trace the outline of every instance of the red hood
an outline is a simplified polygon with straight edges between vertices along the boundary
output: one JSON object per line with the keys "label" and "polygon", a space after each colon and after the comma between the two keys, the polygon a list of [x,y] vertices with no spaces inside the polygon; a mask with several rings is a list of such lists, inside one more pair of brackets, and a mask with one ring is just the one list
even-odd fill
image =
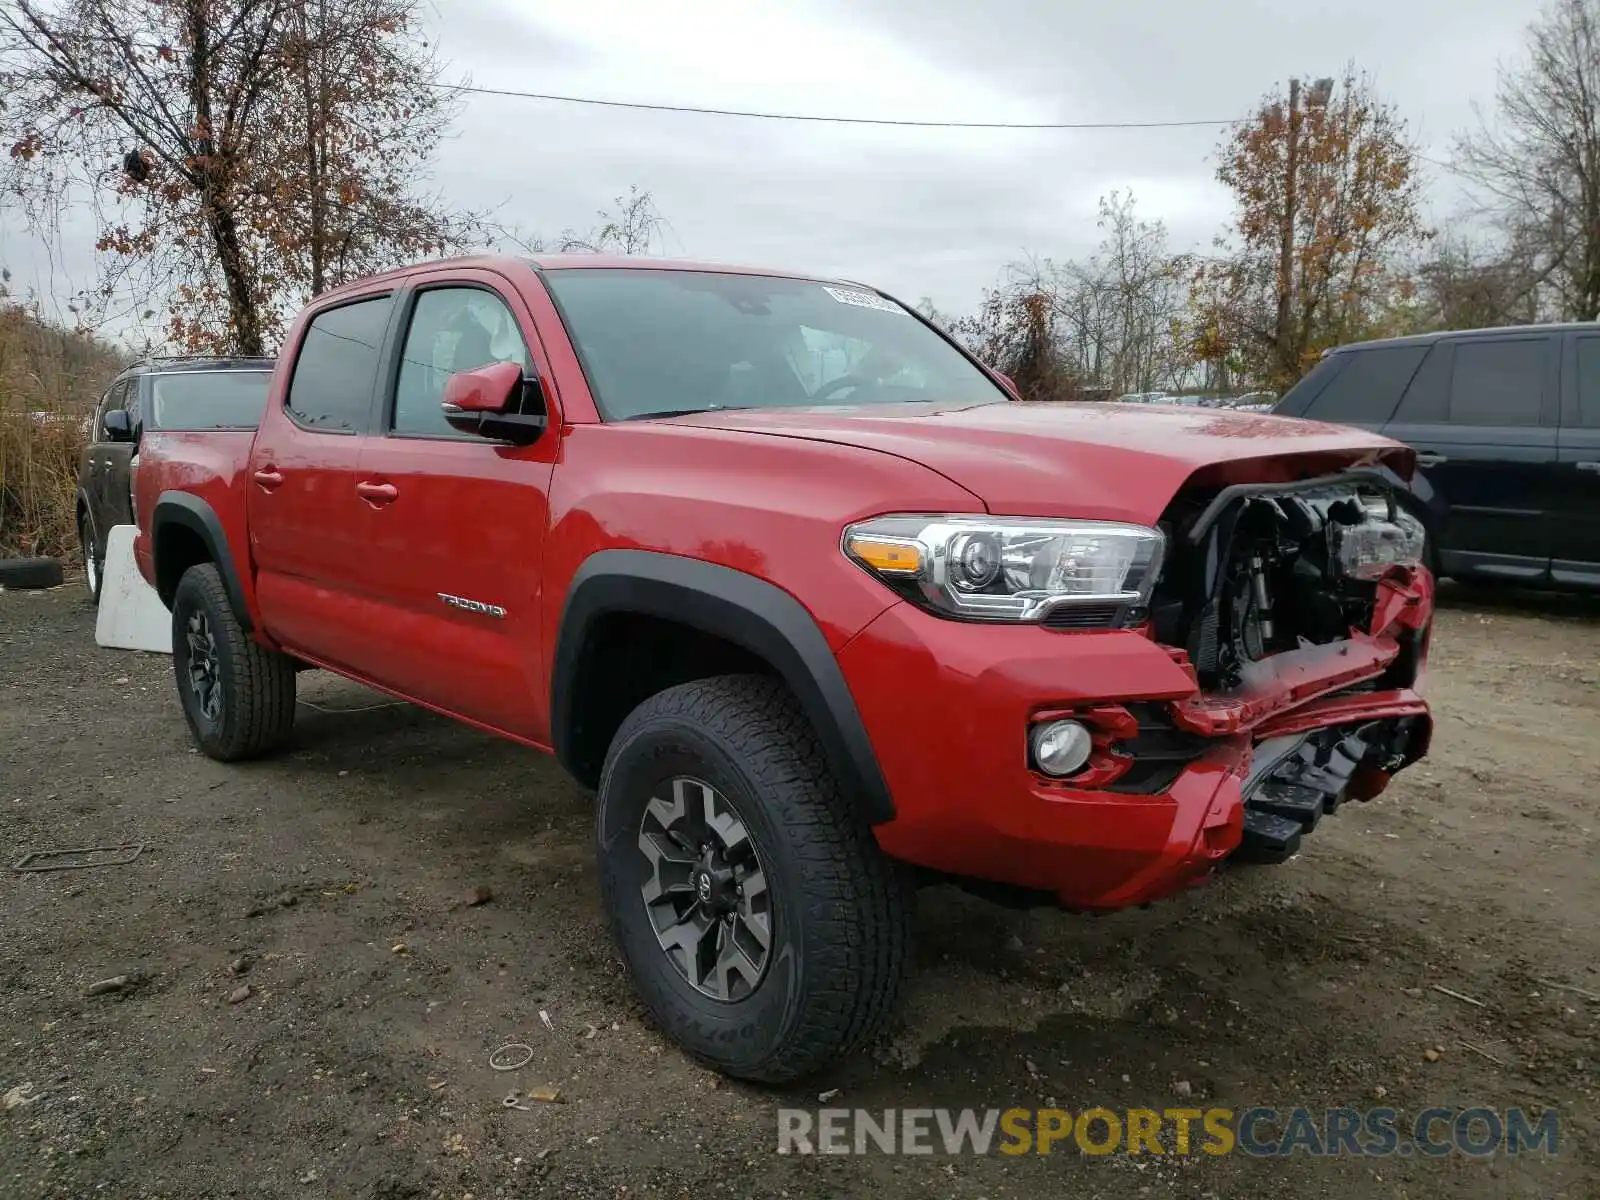
{"label": "red hood", "polygon": [[1413,468],[1413,451],[1397,442],[1361,430],[1293,418],[1184,407],[1012,402],[952,408],[929,404],[715,411],[676,420],[734,431],[813,440],[872,449],[921,463],[971,491],[994,513],[1114,519],[1152,523],[1191,476],[1207,484],[1288,481],[1359,465],[1386,465],[1408,480]]}

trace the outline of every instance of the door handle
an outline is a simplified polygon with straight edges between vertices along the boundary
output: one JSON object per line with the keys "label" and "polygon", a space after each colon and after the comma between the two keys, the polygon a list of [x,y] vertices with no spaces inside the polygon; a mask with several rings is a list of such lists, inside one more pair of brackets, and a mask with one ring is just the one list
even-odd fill
{"label": "door handle", "polygon": [[1576,466],[1579,471],[1600,474],[1600,462],[1593,461],[1576,462]]}
{"label": "door handle", "polygon": [[1416,463],[1420,466],[1428,467],[1441,465],[1449,461],[1448,456],[1429,452],[1424,452],[1416,454]]}
{"label": "door handle", "polygon": [[253,476],[254,481],[265,491],[271,491],[282,485],[284,481],[284,476],[271,466],[254,471]]}
{"label": "door handle", "polygon": [[366,501],[375,506],[394,502],[398,497],[398,490],[393,484],[364,481],[356,484],[356,491]]}

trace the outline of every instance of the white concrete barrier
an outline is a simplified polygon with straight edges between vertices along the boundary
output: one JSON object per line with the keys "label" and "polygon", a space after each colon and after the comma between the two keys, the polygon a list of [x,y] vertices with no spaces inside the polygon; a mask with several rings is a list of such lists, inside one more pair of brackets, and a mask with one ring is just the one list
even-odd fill
{"label": "white concrete barrier", "polygon": [[132,551],[137,529],[132,525],[118,525],[111,528],[107,537],[104,575],[96,625],[96,640],[101,647],[171,653],[171,616],[156,592],[140,574]]}

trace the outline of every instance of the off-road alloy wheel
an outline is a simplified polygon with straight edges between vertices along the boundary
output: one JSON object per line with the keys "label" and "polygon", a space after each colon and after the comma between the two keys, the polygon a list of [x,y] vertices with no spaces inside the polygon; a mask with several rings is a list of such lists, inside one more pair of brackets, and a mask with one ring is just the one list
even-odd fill
{"label": "off-road alloy wheel", "polygon": [[104,557],[94,532],[92,520],[86,512],[79,520],[80,553],[85,575],[85,584],[91,598],[96,605],[100,603],[104,571]]}
{"label": "off-road alloy wheel", "polygon": [[759,676],[726,676],[679,685],[646,700],[626,719],[612,743],[600,782],[598,828],[601,886],[613,933],[642,1000],[665,1033],[700,1061],[734,1076],[771,1083],[794,1079],[818,1070],[868,1037],[891,1011],[907,960],[912,893],[906,872],[881,853],[863,816],[842,794],[797,703],[779,681]]}
{"label": "off-road alloy wheel", "polygon": [[289,657],[261,646],[246,633],[234,611],[217,568],[210,563],[190,568],[179,582],[172,605],[173,659],[177,688],[186,719],[201,750],[215,760],[234,761],[258,756],[279,747],[291,733],[295,712],[295,668]]}

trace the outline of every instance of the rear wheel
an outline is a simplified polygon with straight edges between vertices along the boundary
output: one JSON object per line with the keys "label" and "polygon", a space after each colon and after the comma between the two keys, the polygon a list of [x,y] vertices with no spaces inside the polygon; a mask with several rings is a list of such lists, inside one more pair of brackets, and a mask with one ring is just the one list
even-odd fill
{"label": "rear wheel", "polygon": [[644,1003],[667,1035],[696,1058],[733,1076],[775,1083],[812,1073],[869,1037],[891,1010],[901,981],[909,938],[910,888],[902,870],[879,851],[867,822],[843,796],[798,705],[778,681],[756,676],[726,676],[675,686],[643,702],[623,724],[610,749],[600,784],[599,829],[601,885],[614,936]]}
{"label": "rear wheel", "polygon": [[93,601],[98,604],[101,598],[104,570],[104,552],[98,543],[90,516],[86,511],[79,519],[80,552],[85,575],[85,584]]}
{"label": "rear wheel", "polygon": [[295,712],[295,668],[291,659],[256,642],[246,633],[233,609],[218,569],[211,563],[186,570],[176,589],[172,606],[173,656],[176,683],[185,716],[200,749],[215,760],[234,761],[258,756],[282,746],[292,730]]}

